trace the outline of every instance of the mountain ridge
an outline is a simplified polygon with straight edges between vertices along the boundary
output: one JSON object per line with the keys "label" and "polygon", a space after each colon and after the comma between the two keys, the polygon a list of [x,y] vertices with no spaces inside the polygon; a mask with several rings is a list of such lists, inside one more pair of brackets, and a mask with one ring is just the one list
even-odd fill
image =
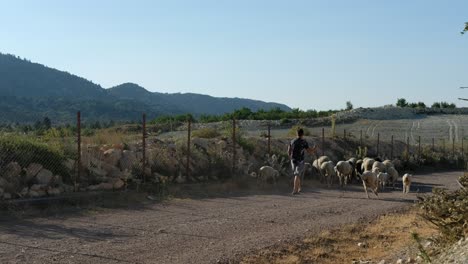
{"label": "mountain ridge", "polygon": [[[114,121],[125,121],[134,120],[136,111],[146,112],[150,116],[191,113],[195,115],[208,114],[221,114],[245,107],[253,110],[279,108],[286,111],[292,110],[286,105],[277,103],[241,98],[215,97],[208,95],[189,93],[168,93],[152,92],[137,84],[129,82],[123,83],[107,89],[84,78],[65,71],[62,71],[9,54],[0,53],[0,108],[7,112],[22,117],[16,119],[10,115],[0,117],[0,122],[29,122],[34,121],[40,116],[54,116],[58,122],[70,121],[75,115],[76,108],[81,109],[84,115],[88,111],[89,119],[96,120],[113,117]],[[11,98],[14,98],[15,105],[11,105]],[[12,107],[16,110],[11,112]],[[50,107],[60,107],[59,109]]]}

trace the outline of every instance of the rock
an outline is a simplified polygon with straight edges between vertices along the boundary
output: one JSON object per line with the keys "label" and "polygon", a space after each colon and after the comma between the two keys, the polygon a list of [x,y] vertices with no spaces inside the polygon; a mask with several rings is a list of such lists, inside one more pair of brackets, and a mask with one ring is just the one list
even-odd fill
{"label": "rock", "polygon": [[122,153],[122,157],[121,157],[119,165],[121,170],[124,171],[126,170],[131,172],[134,165],[138,165],[138,162],[135,153],[131,151],[125,150]]}
{"label": "rock", "polygon": [[45,191],[46,190],[40,190],[34,191],[36,190],[30,190],[28,194],[29,196],[29,197],[33,198],[37,198],[44,197],[47,195]]}
{"label": "rock", "polygon": [[102,190],[113,190],[114,186],[112,183],[100,183],[99,185],[99,189]]}
{"label": "rock", "polygon": [[366,248],[367,246],[368,245],[364,242],[361,242],[357,244],[358,246],[358,247],[362,248]]}
{"label": "rock", "polygon": [[74,191],[74,187],[70,185],[64,184],[63,184],[59,187],[63,189],[63,192],[67,192],[67,193],[69,192],[73,192]]}
{"label": "rock", "polygon": [[37,183],[41,184],[45,184],[46,185],[50,184],[53,178],[53,173],[50,171],[46,169],[42,169],[36,176],[36,179]]}
{"label": "rock", "polygon": [[385,264],[387,262],[385,260],[381,260],[378,264]]}
{"label": "rock", "polygon": [[0,197],[2,197],[4,193],[4,189],[0,187]]}
{"label": "rock", "polygon": [[97,178],[106,178],[108,173],[104,169],[95,167],[90,167],[89,170],[90,174]]}
{"label": "rock", "polygon": [[28,182],[34,179],[43,168],[44,167],[40,164],[35,163],[31,163],[25,170],[26,174],[26,181]]}
{"label": "rock", "polygon": [[10,182],[13,180],[18,179],[21,174],[22,170],[21,166],[16,162],[11,162],[4,168],[3,175],[4,179]]}
{"label": "rock", "polygon": [[122,173],[119,168],[110,164],[104,163],[101,164],[101,169],[105,171],[106,172],[106,176],[112,178],[120,178],[122,177]]}
{"label": "rock", "polygon": [[181,175],[179,175],[176,179],[176,183],[181,184],[182,184],[186,182],[186,178]]}
{"label": "rock", "polygon": [[13,197],[12,196],[10,193],[4,193],[3,195],[3,199],[8,200],[9,200]]}
{"label": "rock", "polygon": [[421,256],[417,256],[415,260],[416,260],[416,263],[423,263],[424,261],[424,260]]}
{"label": "rock", "polygon": [[403,259],[398,259],[396,263],[397,264],[403,264]]}
{"label": "rock", "polygon": [[122,151],[119,149],[107,149],[103,154],[103,161],[108,164],[112,166],[118,166],[118,164],[122,156]]}
{"label": "rock", "polygon": [[21,197],[26,197],[28,195],[29,191],[28,187],[24,187],[19,194]]}
{"label": "rock", "polygon": [[69,171],[73,171],[75,168],[75,163],[76,163],[75,161],[71,159],[68,159],[66,160],[62,163],[64,167],[66,167]]}
{"label": "rock", "polygon": [[45,190],[47,186],[48,185],[39,184],[35,184],[31,186],[30,189],[30,190],[35,191]]}
{"label": "rock", "polygon": [[4,178],[0,177],[0,188],[5,188],[8,184],[8,183]]}
{"label": "rock", "polygon": [[95,191],[99,190],[99,187],[101,186],[97,185],[91,185],[87,187],[87,190],[90,191]]}
{"label": "rock", "polygon": [[52,183],[50,184],[55,186],[63,184],[63,181],[62,176],[58,175],[55,175],[52,180],[51,182]]}
{"label": "rock", "polygon": [[119,179],[113,183],[113,189],[120,189],[124,187],[125,186],[125,182],[123,180]]}
{"label": "rock", "polygon": [[406,262],[407,263],[414,263],[414,260],[410,257],[409,257]]}
{"label": "rock", "polygon": [[61,194],[61,192],[59,188],[50,188],[50,186],[47,190],[47,194],[50,196],[57,196]]}

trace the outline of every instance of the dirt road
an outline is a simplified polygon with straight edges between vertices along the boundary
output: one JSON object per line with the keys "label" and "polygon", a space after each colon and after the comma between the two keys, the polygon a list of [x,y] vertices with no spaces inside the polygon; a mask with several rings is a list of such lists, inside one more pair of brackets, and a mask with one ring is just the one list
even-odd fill
{"label": "dirt road", "polygon": [[345,193],[335,189],[320,188],[309,185],[303,194],[295,196],[277,191],[269,194],[240,194],[231,196],[205,199],[175,199],[163,204],[151,204],[144,207],[106,210],[78,216],[60,215],[43,218],[30,218],[14,219],[7,217],[0,222],[0,263],[212,263],[234,261],[249,251],[304,236],[307,233],[315,233],[325,229],[352,222],[367,221],[366,219],[413,204],[416,196],[414,192],[430,192],[432,187],[442,185],[452,188],[457,188],[455,180],[461,174],[454,172],[436,173],[416,176],[412,189],[413,193],[404,196],[400,191],[388,191],[381,194],[379,199],[366,199],[361,186],[353,185]]}

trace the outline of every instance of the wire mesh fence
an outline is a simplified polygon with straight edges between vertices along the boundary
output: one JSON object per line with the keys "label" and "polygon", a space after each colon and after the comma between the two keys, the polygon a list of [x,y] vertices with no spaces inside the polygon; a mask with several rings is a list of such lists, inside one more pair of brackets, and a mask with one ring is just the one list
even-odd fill
{"label": "wire mesh fence", "polygon": [[[4,199],[31,197],[53,196],[68,192],[110,190],[119,190],[146,184],[155,184],[160,187],[172,182],[177,183],[214,181],[231,178],[236,175],[248,175],[262,165],[271,164],[287,167],[288,159],[286,152],[289,143],[300,124],[283,124],[278,121],[251,121],[234,119],[213,124],[196,123],[190,116],[185,122],[180,122],[166,127],[147,122],[146,115],[142,114],[140,122],[91,130],[82,127],[87,117],[79,112],[74,126],[50,127],[39,132],[2,132],[0,140],[0,195]],[[307,129],[306,138],[310,144],[318,147],[317,156],[309,157],[311,161],[321,155],[331,156],[336,160],[352,157],[378,157],[382,159],[400,159],[407,162],[432,165],[438,162],[465,166],[464,135],[443,138],[427,137],[427,135],[397,135],[347,127],[340,131],[333,127],[303,127]]]}

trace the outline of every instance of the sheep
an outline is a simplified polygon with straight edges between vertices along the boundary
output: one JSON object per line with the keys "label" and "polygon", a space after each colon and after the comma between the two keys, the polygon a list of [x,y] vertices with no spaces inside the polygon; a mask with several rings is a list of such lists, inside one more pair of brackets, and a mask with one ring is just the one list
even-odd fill
{"label": "sheep", "polygon": [[344,186],[342,185],[347,185],[348,181],[352,177],[353,171],[353,166],[352,162],[348,161],[339,161],[335,167],[334,166],[334,170],[339,179],[340,185],[342,187]]}
{"label": "sheep", "polygon": [[257,177],[257,184],[263,184],[270,181],[274,184],[276,184],[280,174],[278,171],[273,168],[269,166],[264,166],[260,168]]}
{"label": "sheep", "polygon": [[362,168],[363,160],[359,159],[361,160],[357,160],[355,166],[355,172],[357,176],[360,176],[363,172]]}
{"label": "sheep", "polygon": [[362,165],[362,171],[371,171],[373,166],[373,164],[375,161],[374,159],[368,158],[364,158]]}
{"label": "sheep", "polygon": [[401,160],[399,159],[394,159],[392,162],[394,166],[395,169],[399,170],[403,168],[403,164]]}
{"label": "sheep", "polygon": [[388,171],[388,169],[392,167],[394,168],[394,165],[391,160],[386,160],[382,162],[385,167],[386,167],[386,171]]}
{"label": "sheep", "polygon": [[402,179],[403,187],[403,193],[409,193],[413,175],[408,173],[404,175],[403,175]]}
{"label": "sheep", "polygon": [[375,170],[373,169],[378,168],[380,172],[386,172],[386,167],[382,162],[376,161],[375,161],[372,166],[372,170]]}
{"label": "sheep", "polygon": [[321,167],[322,163],[329,161],[330,161],[330,158],[327,156],[321,156],[313,162],[312,166],[317,173],[319,174],[320,179],[323,183],[324,177],[321,173]]}
{"label": "sheep", "polygon": [[320,171],[322,176],[326,177],[327,180],[325,181],[329,184],[327,185],[330,186],[335,175],[334,165],[332,161],[327,161],[323,163],[322,162]]}
{"label": "sheep", "polygon": [[361,176],[362,181],[363,183],[364,189],[366,193],[368,199],[370,198],[367,190],[369,187],[373,193],[378,197],[378,181],[376,173],[375,173],[371,171],[365,171]]}
{"label": "sheep", "polygon": [[352,165],[352,174],[350,180],[351,183],[353,178],[354,179],[357,178],[356,168],[357,160],[356,158],[351,158],[347,160],[349,161],[348,162]]}
{"label": "sheep", "polygon": [[386,190],[385,189],[386,184],[389,178],[389,177],[388,173],[383,173],[381,172],[377,174],[378,183],[382,191]]}
{"label": "sheep", "polygon": [[392,184],[393,189],[395,189],[395,185],[398,179],[399,175],[398,171],[393,167],[389,167],[391,168],[387,168],[387,172],[389,176],[389,178],[388,180],[390,184]]}

